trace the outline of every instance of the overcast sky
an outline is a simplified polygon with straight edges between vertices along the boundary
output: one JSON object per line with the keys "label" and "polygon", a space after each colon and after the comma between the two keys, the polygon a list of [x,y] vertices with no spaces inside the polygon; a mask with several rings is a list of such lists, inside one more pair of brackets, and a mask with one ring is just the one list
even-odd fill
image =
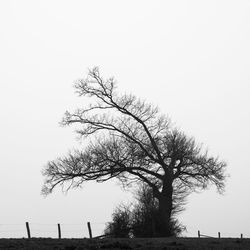
{"label": "overcast sky", "polygon": [[[99,66],[104,77],[114,76],[118,82],[119,92],[130,92],[159,106],[162,112],[169,115],[178,127],[204,144],[212,155],[219,156],[228,163],[228,173],[231,177],[227,181],[226,191],[223,196],[219,195],[214,188],[189,197],[187,206],[180,219],[187,228],[186,236],[197,236],[197,230],[215,237],[220,230],[222,236],[236,237],[241,233],[250,238],[250,156],[250,70],[250,1],[211,0],[207,1],[144,1],[108,1],[62,1],[7,0],[0,2],[0,105],[1,109],[0,138],[0,225],[0,237],[19,237],[26,236],[24,228],[25,220],[33,224],[33,236],[56,236],[56,223],[81,224],[83,228],[88,220],[93,222],[93,235],[99,233],[106,222],[110,220],[113,209],[121,202],[130,200],[130,193],[126,193],[116,184],[111,182],[103,184],[89,183],[80,190],[72,190],[65,196],[59,188],[51,195],[44,199],[40,194],[43,178],[40,171],[47,162],[65,154],[73,147],[82,149],[83,145],[77,140],[73,128],[61,128],[59,123],[65,111],[80,107],[87,103],[74,94],[73,84],[75,80],[86,76],[88,67]],[[64,225],[62,236],[77,237],[82,233],[81,225],[71,228],[67,234],[63,231],[68,225]],[[52,224],[47,234],[39,224]],[[39,231],[34,232],[35,225]]]}

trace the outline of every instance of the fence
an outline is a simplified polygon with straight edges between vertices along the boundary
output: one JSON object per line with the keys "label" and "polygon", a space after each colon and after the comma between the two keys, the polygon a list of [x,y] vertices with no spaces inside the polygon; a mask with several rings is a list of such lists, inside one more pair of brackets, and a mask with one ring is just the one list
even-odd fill
{"label": "fence", "polygon": [[33,223],[26,222],[21,224],[0,224],[0,238],[19,238],[28,237],[26,238],[37,237],[62,238],[91,238],[104,237],[103,233],[105,226],[106,222],[99,222],[93,223],[87,222],[80,224],[71,224],[59,223],[55,224]]}
{"label": "fence", "polygon": [[[90,223],[90,222],[79,224],[70,224],[60,223],[54,224],[32,223],[26,222],[22,224],[0,224],[0,238],[21,238],[25,236],[28,238],[35,237],[44,237],[57,238],[61,239],[62,238],[101,238],[106,236],[103,234],[106,223],[102,222]],[[204,237],[205,238],[221,238],[221,232],[218,232],[217,237],[207,235],[202,233],[198,229],[198,238]],[[241,233],[239,238],[243,239],[243,234]],[[72,237],[75,233],[78,237]],[[93,236],[93,224],[94,226],[94,236]],[[15,234],[19,233],[19,235]],[[21,232],[22,236],[20,234]]]}
{"label": "fence", "polygon": [[[207,238],[215,238],[217,237],[210,236],[203,234],[202,235],[198,229],[198,238],[204,237]],[[222,233],[218,232],[218,238],[221,238],[221,234]],[[243,239],[243,235],[241,232],[240,237],[242,239]]]}

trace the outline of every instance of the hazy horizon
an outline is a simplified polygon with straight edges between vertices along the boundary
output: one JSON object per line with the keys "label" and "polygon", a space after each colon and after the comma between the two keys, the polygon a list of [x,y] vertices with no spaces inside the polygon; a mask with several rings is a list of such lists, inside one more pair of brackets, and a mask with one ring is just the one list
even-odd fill
{"label": "hazy horizon", "polygon": [[[247,196],[250,186],[248,179],[250,172],[249,146],[250,140],[250,81],[250,1],[173,1],[91,1],[12,1],[0,2],[0,25],[1,29],[0,52],[0,97],[1,113],[0,146],[2,163],[0,169],[1,210],[0,215],[0,237],[26,237],[25,222],[34,223],[32,234],[37,237],[48,236],[57,237],[56,223],[73,224],[67,233],[62,226],[62,237],[81,237],[83,224],[85,237],[88,237],[86,221],[93,222],[93,235],[100,234],[106,222],[110,221],[112,212],[120,202],[132,202],[132,193],[123,191],[114,181],[101,184],[87,183],[82,189],[70,190],[66,196],[58,189],[46,198],[40,195],[43,182],[42,169],[47,162],[65,154],[73,148],[84,148],[84,142],[78,142],[73,128],[62,128],[59,124],[66,110],[73,110],[86,104],[88,100],[79,98],[74,92],[73,84],[77,79],[85,77],[88,69],[98,65],[104,77],[114,76],[117,82],[119,92],[131,93],[158,106],[163,114],[169,115],[179,129],[195,137],[197,142],[203,143],[211,155],[217,156],[228,163],[227,172],[231,177],[227,180],[225,195],[219,195],[214,187],[199,193],[192,194],[188,199],[186,209],[179,217],[180,221],[187,226],[186,236],[197,236],[197,231],[215,237],[220,230],[222,236],[239,237],[241,233],[250,239],[250,202]],[[40,224],[50,224],[46,233]]]}

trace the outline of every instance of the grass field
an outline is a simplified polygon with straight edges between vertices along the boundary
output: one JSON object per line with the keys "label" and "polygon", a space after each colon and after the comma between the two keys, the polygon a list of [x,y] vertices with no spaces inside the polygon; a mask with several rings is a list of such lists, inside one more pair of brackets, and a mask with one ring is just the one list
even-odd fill
{"label": "grass field", "polygon": [[31,250],[50,250],[48,249],[57,250],[92,250],[105,249],[118,250],[122,249],[124,250],[128,249],[147,250],[186,250],[184,249],[193,250],[218,250],[216,249],[235,250],[241,249],[244,250],[250,250],[250,239],[223,238],[219,239],[211,238],[172,238],[134,239],[63,239],[39,238],[33,238],[31,239],[0,239],[0,249],[8,250],[9,249],[16,250],[14,249]]}

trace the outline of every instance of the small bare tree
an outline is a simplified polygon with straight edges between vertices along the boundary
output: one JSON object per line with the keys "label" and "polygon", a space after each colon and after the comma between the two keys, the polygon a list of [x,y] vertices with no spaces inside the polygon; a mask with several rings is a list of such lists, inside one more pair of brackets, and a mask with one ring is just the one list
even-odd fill
{"label": "small bare tree", "polygon": [[51,193],[56,186],[68,184],[67,188],[79,187],[86,181],[96,180],[98,182],[103,182],[113,178],[118,178],[125,186],[135,182],[143,182],[151,188],[154,196],[159,201],[159,213],[161,224],[161,236],[170,236],[170,220],[173,207],[173,196],[182,197],[197,189],[206,189],[209,184],[214,184],[221,193],[224,188],[226,163],[216,158],[209,156],[207,152],[203,152],[201,146],[197,145],[194,139],[171,127],[169,118],[160,114],[158,108],[153,105],[141,100],[133,95],[119,95],[116,90],[116,84],[113,78],[105,80],[101,77],[98,68],[90,70],[86,79],[79,80],[75,85],[78,96],[88,96],[96,101],[87,107],[81,108],[72,113],[67,112],[61,124],[66,125],[78,124],[77,133],[84,138],[94,138],[84,150],[74,151],[67,156],[48,162],[43,171],[45,179],[42,191],[44,195]]}

